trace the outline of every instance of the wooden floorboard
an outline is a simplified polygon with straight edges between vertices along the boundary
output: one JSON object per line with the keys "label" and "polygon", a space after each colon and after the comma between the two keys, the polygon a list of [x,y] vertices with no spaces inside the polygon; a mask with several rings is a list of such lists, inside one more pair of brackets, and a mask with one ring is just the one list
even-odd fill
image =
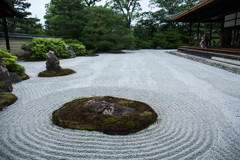
{"label": "wooden floorboard", "polygon": [[240,48],[203,48],[191,46],[181,46],[183,47],[179,47],[178,49],[184,51],[184,50],[187,51],[198,52],[202,54],[204,54],[204,53],[213,55],[218,56],[224,56],[228,57],[235,58],[239,59],[240,57]]}

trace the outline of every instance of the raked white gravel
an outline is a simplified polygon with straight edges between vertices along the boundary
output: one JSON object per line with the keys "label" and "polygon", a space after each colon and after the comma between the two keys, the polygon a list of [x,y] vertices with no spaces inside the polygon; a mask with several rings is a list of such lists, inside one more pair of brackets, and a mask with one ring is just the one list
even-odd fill
{"label": "raked white gravel", "polygon": [[[203,64],[165,53],[165,50],[138,50],[126,52],[128,54],[102,54],[97,57],[80,57],[60,61],[62,67],[74,69],[77,73],[69,76],[50,78],[37,78],[38,73],[45,70],[45,62],[18,62],[26,68],[26,73],[30,75],[31,79],[14,85],[14,94],[18,96],[19,100],[0,113],[0,159],[22,160],[74,160],[107,159],[111,160],[118,159],[147,160],[178,159],[204,159],[229,160],[240,159],[240,75],[235,74]],[[79,97],[98,96],[106,95],[136,100],[147,103],[158,113],[159,119],[155,124],[137,133],[124,136],[116,136],[108,135],[98,132],[66,129],[53,125],[51,121],[51,113],[65,103]]]}

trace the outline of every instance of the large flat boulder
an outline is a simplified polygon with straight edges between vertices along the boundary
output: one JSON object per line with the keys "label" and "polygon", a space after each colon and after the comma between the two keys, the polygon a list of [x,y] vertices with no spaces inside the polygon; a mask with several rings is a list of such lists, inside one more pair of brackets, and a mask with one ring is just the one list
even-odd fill
{"label": "large flat boulder", "polygon": [[57,110],[53,112],[52,117],[53,123],[60,126],[65,128],[85,130],[94,131],[99,131],[108,134],[116,134],[123,135],[132,133],[137,132],[147,127],[156,122],[158,116],[150,106],[144,103],[137,101],[108,96],[102,97],[92,97],[76,99],[63,105],[62,107]]}

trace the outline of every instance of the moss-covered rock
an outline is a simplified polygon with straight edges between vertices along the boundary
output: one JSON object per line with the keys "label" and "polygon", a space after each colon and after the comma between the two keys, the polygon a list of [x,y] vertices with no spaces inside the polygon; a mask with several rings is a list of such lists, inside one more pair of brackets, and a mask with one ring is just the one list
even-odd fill
{"label": "moss-covered rock", "polygon": [[22,66],[16,63],[17,61],[17,57],[12,55],[9,51],[5,49],[0,47],[0,56],[4,62],[9,72],[14,72],[21,76],[22,75],[25,73],[25,68]]}
{"label": "moss-covered rock", "polygon": [[83,55],[87,57],[92,57],[99,56],[99,54],[93,53],[94,54],[89,54]]}
{"label": "moss-covered rock", "polygon": [[24,75],[23,73],[21,77],[23,81],[24,80],[30,79],[29,74],[28,76],[25,72]]}
{"label": "moss-covered rock", "polygon": [[41,71],[38,75],[38,77],[49,77],[64,76],[69,75],[77,72],[73,71],[75,70],[69,69],[62,69],[58,71],[50,71],[46,70],[42,72]]}
{"label": "moss-covered rock", "polygon": [[13,94],[9,92],[0,92],[0,111],[4,109],[2,108],[4,108],[16,102],[18,98]]}
{"label": "moss-covered rock", "polygon": [[158,116],[152,108],[148,105],[139,101],[135,101],[107,96],[103,97],[105,101],[111,104],[123,105],[125,107],[133,109],[133,111],[124,114],[116,115],[103,114],[104,111],[101,112],[87,108],[84,104],[100,97],[93,97],[77,99],[74,100],[65,104],[59,109],[53,112],[52,116],[52,120],[54,124],[58,125],[65,128],[84,130],[95,131],[99,131],[108,134],[113,134],[124,135],[132,133],[137,132],[147,127],[156,122]]}

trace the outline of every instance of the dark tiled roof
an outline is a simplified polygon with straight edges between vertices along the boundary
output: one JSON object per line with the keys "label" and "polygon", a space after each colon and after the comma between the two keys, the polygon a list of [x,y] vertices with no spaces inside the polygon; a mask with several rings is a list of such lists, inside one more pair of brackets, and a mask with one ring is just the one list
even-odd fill
{"label": "dark tiled roof", "polygon": [[[56,37],[47,36],[37,35],[29,34],[15,33],[9,33],[9,38],[18,38],[29,39],[38,38],[36,37],[41,38],[54,38]],[[4,32],[0,32],[0,37],[5,37],[5,36]]]}

